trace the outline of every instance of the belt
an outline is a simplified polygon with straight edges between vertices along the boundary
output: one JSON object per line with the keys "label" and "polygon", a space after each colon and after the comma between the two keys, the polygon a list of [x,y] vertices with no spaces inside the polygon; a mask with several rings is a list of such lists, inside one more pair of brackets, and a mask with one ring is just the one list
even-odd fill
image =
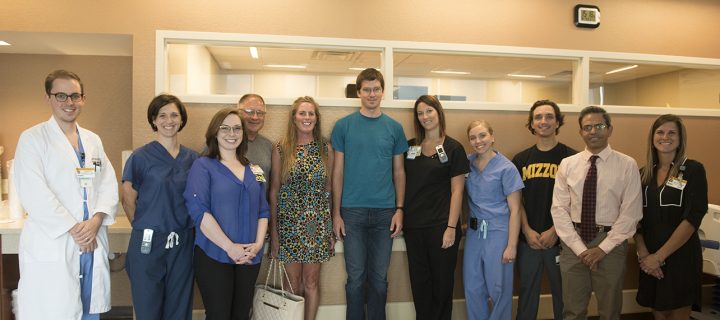
{"label": "belt", "polygon": [[[606,233],[610,231],[612,227],[610,226],[596,225],[597,231],[600,232],[604,232]],[[572,222],[575,228],[579,228],[581,227],[581,223]]]}

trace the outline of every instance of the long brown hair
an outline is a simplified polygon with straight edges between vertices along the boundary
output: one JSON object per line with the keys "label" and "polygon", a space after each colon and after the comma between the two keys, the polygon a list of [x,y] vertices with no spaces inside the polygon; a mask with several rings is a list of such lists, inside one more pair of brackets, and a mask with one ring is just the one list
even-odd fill
{"label": "long brown hair", "polygon": [[312,132],[313,140],[317,142],[319,146],[319,150],[323,164],[327,170],[327,149],[325,148],[326,140],[322,137],[321,130],[321,117],[318,104],[311,96],[304,96],[296,99],[293,103],[289,116],[286,135],[278,142],[277,146],[282,157],[281,176],[281,181],[286,182],[289,176],[291,168],[296,164],[296,147],[298,142],[297,127],[295,120],[295,116],[298,111],[299,106],[303,103],[309,103],[313,105],[316,116],[316,123]]}
{"label": "long brown hair", "polygon": [[242,125],[242,139],[241,143],[236,150],[236,157],[243,165],[247,165],[251,162],[245,157],[248,149],[248,143],[245,123],[239,112],[236,108],[226,108],[219,111],[214,115],[209,124],[205,135],[207,147],[207,152],[205,156],[216,159],[221,160],[217,138],[220,127],[225,119],[230,115],[233,114],[240,118]]}
{"label": "long brown hair", "polygon": [[641,180],[644,185],[652,184],[656,176],[655,167],[658,163],[658,158],[657,151],[653,143],[655,131],[662,125],[669,122],[674,122],[678,129],[679,144],[673,162],[674,165],[671,167],[666,179],[677,176],[679,172],[679,169],[686,157],[685,153],[687,141],[686,133],[686,129],[681,118],[672,114],[666,114],[658,117],[651,126],[648,136],[647,155],[647,162],[641,171]]}

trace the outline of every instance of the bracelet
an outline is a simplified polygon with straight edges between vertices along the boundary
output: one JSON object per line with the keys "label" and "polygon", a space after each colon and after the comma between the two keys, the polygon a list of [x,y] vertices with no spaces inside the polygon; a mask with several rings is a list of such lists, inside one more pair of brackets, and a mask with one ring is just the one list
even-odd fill
{"label": "bracelet", "polygon": [[455,228],[457,227],[453,226],[448,225],[447,227],[453,229],[457,229]]}
{"label": "bracelet", "polygon": [[396,212],[398,210],[400,210],[404,211],[404,207],[402,206],[399,206],[395,207]]}
{"label": "bracelet", "polygon": [[660,267],[666,266],[665,265],[665,261],[660,261],[662,260],[658,259],[657,255],[653,254],[653,255],[655,259],[658,263]]}

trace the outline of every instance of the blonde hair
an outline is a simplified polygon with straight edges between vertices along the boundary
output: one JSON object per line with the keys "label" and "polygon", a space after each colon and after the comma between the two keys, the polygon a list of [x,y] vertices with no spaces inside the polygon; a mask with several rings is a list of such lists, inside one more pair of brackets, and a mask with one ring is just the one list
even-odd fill
{"label": "blonde hair", "polygon": [[478,126],[482,126],[487,129],[488,133],[490,133],[490,135],[493,135],[493,131],[492,127],[489,122],[488,122],[484,120],[476,120],[469,123],[466,134],[469,135],[469,132],[474,128]]}
{"label": "blonde hair", "polygon": [[295,150],[298,142],[297,127],[294,119],[299,107],[303,103],[309,103],[313,105],[316,116],[316,123],[312,133],[314,142],[315,141],[319,144],[319,152],[324,166],[327,173],[327,159],[328,157],[326,145],[326,141],[321,134],[321,118],[319,110],[319,106],[315,100],[309,96],[304,96],[296,99],[293,103],[289,116],[286,135],[276,144],[279,150],[282,158],[281,165],[281,181],[286,183],[290,175],[290,171],[296,162],[296,154]]}

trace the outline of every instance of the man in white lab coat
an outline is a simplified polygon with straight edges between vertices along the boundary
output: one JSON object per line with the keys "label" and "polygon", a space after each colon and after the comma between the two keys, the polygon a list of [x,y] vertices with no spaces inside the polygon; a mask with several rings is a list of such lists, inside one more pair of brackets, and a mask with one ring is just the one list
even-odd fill
{"label": "man in white lab coat", "polygon": [[23,207],[29,213],[20,237],[19,256],[20,267],[19,296],[19,319],[99,319],[99,313],[110,310],[110,277],[109,272],[107,226],[113,223],[118,201],[118,188],[114,171],[104,151],[101,141],[97,135],[79,126],[76,121],[85,103],[83,84],[78,76],[69,71],[57,70],[48,75],[45,82],[46,100],[52,111],[50,119],[23,132],[17,146],[14,164],[15,181]]}

